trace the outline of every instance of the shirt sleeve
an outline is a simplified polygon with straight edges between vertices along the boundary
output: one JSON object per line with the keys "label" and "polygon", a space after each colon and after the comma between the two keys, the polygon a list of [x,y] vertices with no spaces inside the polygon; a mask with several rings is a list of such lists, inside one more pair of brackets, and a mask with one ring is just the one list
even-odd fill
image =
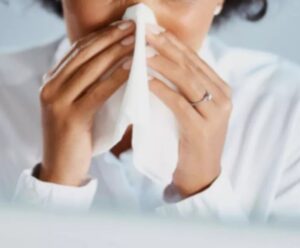
{"label": "shirt sleeve", "polygon": [[156,211],[158,214],[166,216],[171,215],[185,217],[200,217],[201,219],[216,220],[223,222],[248,222],[248,218],[242,209],[236,196],[233,189],[228,176],[226,172],[222,170],[220,175],[213,183],[210,187],[203,191],[190,197],[176,203],[169,204],[165,204],[157,208]]}
{"label": "shirt sleeve", "polygon": [[89,210],[92,204],[96,191],[98,183],[96,179],[89,178],[87,182],[83,185],[79,187],[61,185],[42,181],[38,179],[33,176],[33,169],[27,169],[23,171],[18,180],[15,193],[13,197],[13,202],[35,208],[43,209],[48,210],[64,210],[80,212],[85,212]]}
{"label": "shirt sleeve", "polygon": [[286,222],[290,223],[300,219],[300,141],[299,137],[300,115],[300,102],[294,102],[295,108],[290,111],[292,118],[287,127],[288,133],[287,140],[282,151],[283,157],[280,168],[276,168],[276,177],[272,188],[264,198],[264,211],[257,213],[256,219],[251,219],[243,210],[241,203],[232,186],[229,175],[223,170],[215,182],[207,189],[200,193],[174,204],[166,204],[156,209],[159,214],[168,215],[174,214],[178,216],[187,216],[192,217],[199,216],[203,218],[215,219],[223,221],[227,221],[231,222],[235,220],[245,222],[255,221],[270,222]]}

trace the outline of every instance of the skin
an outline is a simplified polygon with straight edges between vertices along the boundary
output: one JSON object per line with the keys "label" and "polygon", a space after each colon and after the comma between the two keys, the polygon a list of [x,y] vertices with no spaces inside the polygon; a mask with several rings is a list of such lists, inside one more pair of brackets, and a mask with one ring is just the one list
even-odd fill
{"label": "skin", "polygon": [[[120,41],[127,37],[127,44],[131,39],[135,29],[134,22],[125,30],[123,21],[116,24],[123,25],[123,31],[115,24],[110,24],[121,19],[127,7],[141,2],[148,5],[156,15],[159,26],[148,26],[147,31],[147,40],[150,47],[155,49],[158,53],[149,54],[148,65],[159,72],[175,84],[180,91],[174,91],[162,82],[155,78],[149,81],[150,90],[173,111],[178,121],[180,129],[180,144],[178,165],[173,175],[173,181],[170,187],[185,198],[208,188],[219,175],[221,170],[220,163],[232,106],[231,99],[231,89],[196,53],[212,24],[216,7],[223,4],[223,0],[101,0],[63,0],[63,5],[68,35],[73,47],[59,63],[45,75],[46,84],[41,91],[40,97],[43,116],[44,146],[44,154],[41,168],[38,177],[42,180],[72,186],[81,186],[86,182],[92,154],[92,131],[94,116],[96,112],[103,104],[127,79],[129,74],[129,64],[123,68],[121,64],[108,79],[100,80],[105,71],[121,60],[132,55],[134,44],[122,45]],[[123,151],[131,148],[131,126],[123,138],[111,151],[117,156]],[[213,99],[193,107],[189,102],[200,100],[205,92],[205,88],[213,95]]]}

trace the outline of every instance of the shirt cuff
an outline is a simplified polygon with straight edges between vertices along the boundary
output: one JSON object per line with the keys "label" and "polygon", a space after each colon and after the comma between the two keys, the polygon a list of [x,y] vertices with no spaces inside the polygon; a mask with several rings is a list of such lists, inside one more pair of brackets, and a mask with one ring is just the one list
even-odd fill
{"label": "shirt cuff", "polygon": [[19,178],[16,189],[13,199],[13,202],[18,202],[18,203],[27,205],[27,206],[50,210],[55,210],[82,211],[84,212],[90,209],[96,192],[98,183],[97,179],[89,179],[85,185],[78,187],[61,185],[42,181],[38,179],[33,176],[33,169],[27,169],[22,172]]}
{"label": "shirt cuff", "polygon": [[242,209],[236,196],[232,188],[229,178],[226,173],[222,170],[218,178],[214,181],[210,187],[203,191],[199,193],[178,202],[170,204],[166,204],[157,208],[156,211],[158,214],[167,215],[173,215],[185,217],[193,217],[197,216],[203,219],[211,219],[226,222],[238,221],[239,222],[247,222],[247,217]]}

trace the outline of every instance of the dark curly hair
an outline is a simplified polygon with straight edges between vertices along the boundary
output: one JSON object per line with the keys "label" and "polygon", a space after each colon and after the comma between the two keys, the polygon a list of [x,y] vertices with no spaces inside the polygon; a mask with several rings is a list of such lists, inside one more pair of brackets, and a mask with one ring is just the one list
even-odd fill
{"label": "dark curly hair", "polygon": [[[225,0],[225,2],[222,11],[219,16],[215,17],[214,24],[220,24],[223,20],[227,19],[233,14],[238,14],[250,21],[257,21],[263,18],[267,12],[268,6],[268,0]],[[61,1],[57,0],[39,0],[42,5],[48,9],[54,12],[61,17],[63,17],[63,10],[62,6]]]}

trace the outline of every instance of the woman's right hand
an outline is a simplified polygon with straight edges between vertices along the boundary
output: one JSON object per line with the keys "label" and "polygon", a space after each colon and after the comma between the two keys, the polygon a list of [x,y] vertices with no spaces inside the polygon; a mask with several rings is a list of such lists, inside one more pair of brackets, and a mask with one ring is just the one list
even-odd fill
{"label": "woman's right hand", "polygon": [[[47,73],[44,78],[45,84],[41,90],[40,96],[42,111],[43,141],[43,158],[38,177],[41,180],[54,183],[72,186],[79,186],[85,183],[92,156],[92,132],[95,114],[104,103],[128,78],[134,46],[134,34],[135,26],[133,21],[121,21],[109,26],[103,30],[91,34],[81,39],[74,44],[71,49],[52,71]],[[114,70],[113,74],[109,77],[105,74],[109,70]],[[126,60],[121,64],[117,62]],[[117,68],[114,68],[117,63],[119,64]]]}

